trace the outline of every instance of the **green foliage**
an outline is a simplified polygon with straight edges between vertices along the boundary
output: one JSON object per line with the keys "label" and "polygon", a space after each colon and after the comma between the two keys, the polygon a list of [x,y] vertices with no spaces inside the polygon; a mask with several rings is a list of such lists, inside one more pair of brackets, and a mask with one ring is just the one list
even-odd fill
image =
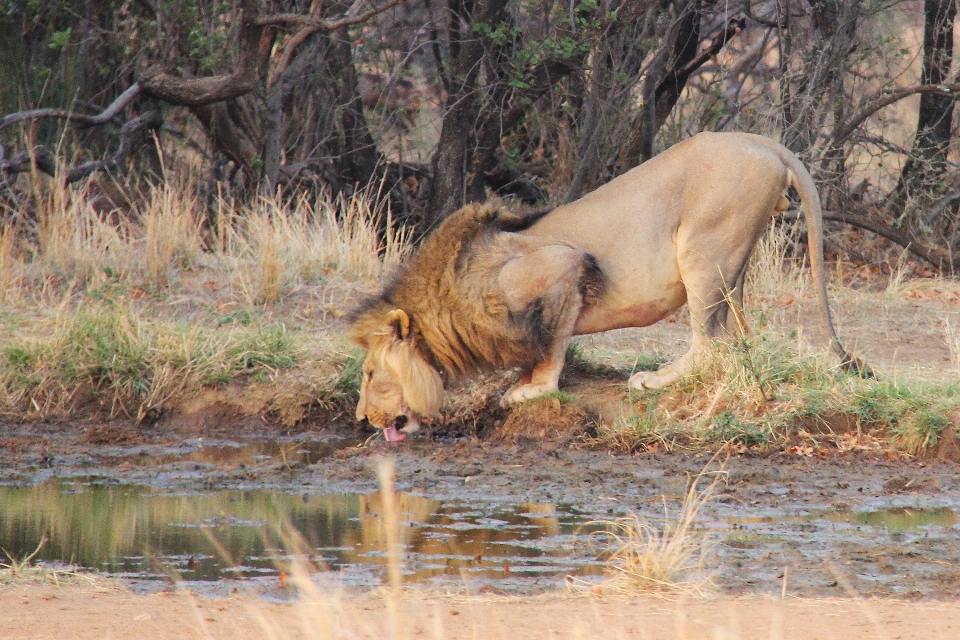
{"label": "green foliage", "polygon": [[662,356],[658,355],[638,354],[636,358],[632,373],[640,371],[657,371],[662,365],[666,363],[666,359]]}
{"label": "green foliage", "polygon": [[72,31],[72,27],[68,27],[67,29],[53,32],[48,43],[48,48],[55,50],[63,49],[69,41]]}
{"label": "green foliage", "polygon": [[359,397],[363,362],[365,358],[364,349],[356,348],[345,358],[338,368],[339,372],[331,384],[327,385],[322,395],[321,402],[328,402],[343,407],[347,407],[356,403]]}
{"label": "green foliage", "polygon": [[733,443],[748,446],[767,445],[772,435],[769,429],[760,424],[742,423],[734,411],[728,410],[723,410],[713,417],[707,427],[710,432],[711,439],[716,441]]}

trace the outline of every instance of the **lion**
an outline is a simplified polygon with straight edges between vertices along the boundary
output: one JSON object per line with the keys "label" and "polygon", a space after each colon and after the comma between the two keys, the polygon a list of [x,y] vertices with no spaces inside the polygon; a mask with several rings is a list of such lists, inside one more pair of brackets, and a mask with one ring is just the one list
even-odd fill
{"label": "lion", "polygon": [[500,404],[507,406],[556,391],[567,348],[573,336],[654,324],[687,302],[693,335],[689,349],[683,356],[657,370],[636,372],[627,382],[631,389],[657,389],[673,384],[691,372],[699,355],[717,338],[746,331],[742,316],[743,286],[748,259],[772,216],[789,208],[785,193],[790,186],[798,191],[807,226],[810,262],[823,325],[844,368],[856,370],[858,364],[841,345],[831,318],[824,273],[822,212],[817,189],[808,171],[792,152],[770,139],[745,133],[702,133],[676,145],[576,201],[540,215],[523,218],[491,205],[469,205],[446,219],[425,240],[378,295],[365,301],[354,315],[350,335],[353,342],[367,349],[356,417],[384,430],[388,441],[400,441],[441,410],[445,381],[495,368],[519,367],[521,379],[504,393]]}

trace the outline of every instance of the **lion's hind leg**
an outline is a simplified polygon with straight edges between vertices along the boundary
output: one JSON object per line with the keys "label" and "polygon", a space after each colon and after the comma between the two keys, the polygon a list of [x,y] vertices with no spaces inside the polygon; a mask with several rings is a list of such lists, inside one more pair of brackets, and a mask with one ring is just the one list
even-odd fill
{"label": "lion's hind leg", "polygon": [[674,384],[693,371],[699,357],[713,347],[713,339],[738,337],[749,331],[742,312],[743,296],[743,286],[748,258],[753,244],[743,243],[737,250],[718,259],[711,260],[706,249],[685,252],[679,262],[682,279],[687,292],[687,300],[690,312],[692,333],[691,344],[687,352],[677,360],[662,367],[656,371],[644,371],[634,374],[629,381],[629,387],[637,390],[662,388]]}

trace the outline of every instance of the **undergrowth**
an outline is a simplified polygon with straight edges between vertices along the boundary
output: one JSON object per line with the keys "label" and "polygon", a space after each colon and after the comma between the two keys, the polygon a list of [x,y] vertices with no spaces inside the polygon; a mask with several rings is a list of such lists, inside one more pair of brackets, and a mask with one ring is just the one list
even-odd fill
{"label": "undergrowth", "polygon": [[[0,234],[0,328],[5,334],[0,350],[0,414],[14,419],[93,412],[150,421],[204,389],[239,382],[272,383],[274,398],[261,404],[289,423],[314,403],[341,408],[356,400],[359,362],[357,354],[344,355],[344,342],[329,335],[328,320],[342,316],[356,287],[373,287],[411,247],[404,228],[395,229],[388,210],[365,192],[335,199],[321,197],[286,202],[270,197],[241,205],[223,198],[202,206],[190,178],[136,191],[115,210],[103,210],[95,182],[78,188],[51,183],[48,194],[33,201],[34,224],[8,226]],[[279,373],[297,366],[301,373],[279,380]]]}

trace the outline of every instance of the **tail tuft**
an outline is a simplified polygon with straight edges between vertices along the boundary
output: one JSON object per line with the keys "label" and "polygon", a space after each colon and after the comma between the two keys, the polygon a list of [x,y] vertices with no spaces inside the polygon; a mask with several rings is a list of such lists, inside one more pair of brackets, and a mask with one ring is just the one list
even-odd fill
{"label": "tail tuft", "polygon": [[852,374],[863,379],[878,379],[877,374],[862,360],[845,352],[841,346],[840,351],[842,351],[841,358],[841,367],[844,372]]}

